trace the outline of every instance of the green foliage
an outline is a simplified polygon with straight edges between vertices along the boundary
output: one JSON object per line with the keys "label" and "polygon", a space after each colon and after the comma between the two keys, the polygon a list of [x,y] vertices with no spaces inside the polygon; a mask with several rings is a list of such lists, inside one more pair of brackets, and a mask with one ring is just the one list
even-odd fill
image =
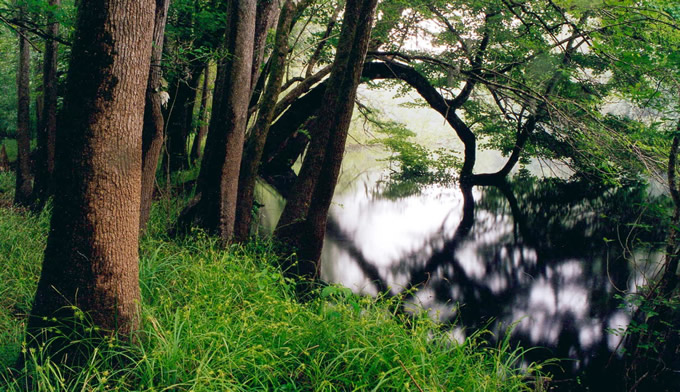
{"label": "green foliage", "polygon": [[7,153],[8,159],[10,162],[14,162],[16,160],[17,154],[17,147],[16,140],[14,139],[5,139],[0,141],[0,149],[2,145],[4,145]]}
{"label": "green foliage", "polygon": [[16,71],[18,67],[18,41],[15,34],[5,27],[0,25],[0,53],[4,53],[0,58],[0,90],[0,135],[13,135],[16,131],[17,90],[16,85]]}
{"label": "green foliage", "polygon": [[336,8],[340,2],[334,0],[332,1],[315,2],[303,10],[299,25],[303,25],[307,30],[299,32],[304,39],[304,45],[298,45],[292,48],[296,51],[296,58],[304,54],[311,57],[319,44],[324,37],[327,27],[331,23],[331,19],[335,14],[335,23],[329,36],[319,55],[317,66],[322,66],[332,63],[340,32],[341,24],[341,13],[339,18],[335,13]]}
{"label": "green foliage", "polygon": [[[680,326],[672,324],[665,320],[673,319],[673,315],[680,315],[680,297],[667,298],[656,293],[649,293],[654,288],[648,288],[644,292],[623,296],[618,296],[622,303],[621,307],[629,310],[635,308],[635,314],[639,316],[631,321],[627,328],[621,328],[610,330],[612,334],[633,339],[638,343],[635,347],[623,348],[624,352],[628,351],[627,355],[638,355],[642,352],[651,357],[660,354],[665,348],[669,334],[680,335]],[[651,328],[650,324],[658,321],[662,308],[666,314],[662,321],[664,328]]]}
{"label": "green foliage", "polygon": [[[87,337],[72,343],[90,345],[91,357],[82,367],[72,368],[56,363],[44,355],[44,347],[29,351],[22,343],[24,323],[39,272],[39,264],[47,231],[47,214],[36,216],[5,208],[0,215],[1,279],[11,284],[3,286],[0,307],[0,383],[5,391],[25,391],[29,382],[35,391],[115,391],[242,391],[265,390],[292,391],[373,391],[377,390],[412,391],[519,391],[532,389],[531,379],[539,376],[540,366],[533,364],[523,371],[518,366],[524,352],[503,343],[496,347],[484,347],[482,336],[476,335],[458,344],[442,326],[436,324],[425,316],[407,316],[393,311],[400,306],[400,299],[360,297],[341,287],[329,286],[315,290],[314,299],[301,303],[295,299],[295,282],[285,277],[276,266],[278,257],[274,244],[258,240],[243,247],[234,246],[226,251],[221,250],[217,240],[197,231],[186,239],[169,241],[158,236],[155,229],[141,243],[140,275],[142,294],[142,326],[135,345],[124,344],[113,338],[94,340]],[[163,204],[155,204],[150,227],[161,228],[167,214],[176,214]],[[28,366],[20,374],[10,375],[6,370],[17,355],[24,355]],[[0,177],[0,184],[8,182],[9,176]]]}
{"label": "green foliage", "polygon": [[0,243],[0,263],[3,267],[0,271],[0,279],[3,283],[0,287],[0,331],[0,363],[6,366],[15,358],[21,346],[22,337],[25,326],[25,315],[29,313],[36,287],[40,268],[39,262],[45,245],[45,239],[47,234],[49,213],[45,212],[37,216],[20,210],[12,209],[11,205],[13,197],[14,177],[8,173],[0,173],[0,208],[2,208],[2,218],[0,218],[0,235],[2,239]]}
{"label": "green foliage", "polygon": [[[185,80],[190,76],[191,68],[199,64],[205,64],[214,59],[229,55],[228,53],[220,53],[221,41],[227,24],[226,3],[200,0],[171,1],[169,10],[165,33],[165,39],[163,56],[164,70],[164,78],[169,81]],[[174,97],[175,92],[170,90],[170,96]]]}
{"label": "green foliage", "polygon": [[[47,18],[51,15],[59,24],[60,33],[58,39],[71,42],[70,36],[74,29],[76,11],[74,1],[70,0],[64,0],[58,8],[50,7],[45,0],[24,0],[14,3],[0,0],[0,30],[0,61],[0,117],[0,139],[4,136],[12,136],[16,132],[17,114],[17,96],[16,75],[18,67],[18,40],[17,27],[14,22],[17,17],[20,4],[25,4],[29,20],[26,24],[34,29],[27,32],[26,36],[30,41],[31,61],[31,110],[32,124],[36,123],[35,99],[38,90],[42,84],[42,72],[41,68],[44,44],[44,38],[33,30],[41,31],[47,23]],[[70,47],[60,44],[58,58],[58,84],[65,82],[67,64],[70,51]]]}
{"label": "green foliage", "polygon": [[370,142],[374,144],[380,144],[387,148],[392,154],[387,160],[391,163],[391,179],[397,181],[407,180],[422,184],[445,183],[453,181],[453,169],[461,164],[460,160],[453,151],[445,149],[439,149],[432,151],[412,140],[416,135],[401,124],[391,122],[382,122],[378,124],[377,132],[386,136]]}

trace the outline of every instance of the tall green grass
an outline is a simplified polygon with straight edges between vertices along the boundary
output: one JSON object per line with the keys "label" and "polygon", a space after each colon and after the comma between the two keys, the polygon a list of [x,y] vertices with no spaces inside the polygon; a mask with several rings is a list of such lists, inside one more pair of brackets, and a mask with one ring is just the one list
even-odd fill
{"label": "tall green grass", "polygon": [[[339,287],[319,287],[310,300],[301,302],[295,299],[295,282],[283,276],[277,267],[279,255],[270,241],[255,241],[243,247],[234,246],[223,252],[216,240],[198,231],[183,240],[164,238],[165,222],[178,213],[179,203],[164,202],[154,205],[150,234],[141,239],[140,281],[142,292],[142,324],[135,344],[120,344],[114,338],[82,343],[92,345],[92,354],[85,366],[73,369],[50,360],[43,349],[27,349],[22,345],[25,314],[29,309],[38,276],[48,223],[47,214],[35,215],[12,209],[0,210],[0,278],[3,282],[0,300],[0,390],[77,391],[520,391],[540,388],[537,365],[519,371],[522,351],[503,344],[489,349],[478,335],[458,344],[444,328],[425,317],[404,316],[394,312],[398,299],[378,299],[356,296]],[[6,372],[19,355],[24,355],[28,366],[17,375]]]}

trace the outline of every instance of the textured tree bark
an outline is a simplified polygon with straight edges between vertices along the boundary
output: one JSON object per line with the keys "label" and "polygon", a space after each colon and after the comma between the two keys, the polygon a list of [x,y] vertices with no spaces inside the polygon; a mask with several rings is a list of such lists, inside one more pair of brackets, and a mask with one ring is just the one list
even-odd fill
{"label": "textured tree bark", "polygon": [[[138,246],[141,180],[141,140],[145,89],[149,73],[155,3],[151,0],[92,0],[80,3],[64,104],[64,115],[57,131],[55,178],[57,186],[54,198],[54,207],[42,270],[27,331],[38,339],[35,344],[50,338],[50,316],[65,319],[74,318],[73,306],[78,306],[105,334],[114,333],[121,339],[128,339],[137,326],[140,295],[138,276]],[[58,351],[59,340],[49,347],[57,357],[67,353]]]}
{"label": "textured tree bark", "polygon": [[272,124],[265,144],[259,172],[261,176],[281,194],[284,198],[288,199],[297,176],[292,169],[293,165],[302,154],[309,143],[310,137],[314,137],[309,131],[308,122],[319,109],[319,105],[325,93],[326,84],[322,83],[307,94],[295,101],[290,107],[277,121]]}
{"label": "textured tree bark", "polygon": [[[58,41],[53,38],[48,38],[45,43],[43,66],[43,105],[40,118],[38,122],[37,139],[38,152],[36,162],[36,172],[33,193],[33,209],[41,210],[48,198],[53,194],[54,186],[53,175],[54,171],[55,145],[57,122],[57,59]],[[47,34],[51,37],[58,37],[59,25],[51,12],[48,18]],[[50,0],[48,4],[56,9],[60,6],[60,0]]]}
{"label": "textured tree bark", "polygon": [[227,13],[229,20],[224,49],[232,55],[222,61],[218,68],[212,115],[205,150],[197,183],[197,196],[179,217],[175,230],[184,231],[190,226],[196,224],[211,232],[217,233],[225,245],[232,239],[235,220],[239,172],[245,135],[248,107],[251,91],[251,76],[253,56],[253,37],[255,29],[256,0],[236,0],[230,3]]}
{"label": "textured tree bark", "polygon": [[285,207],[276,230],[277,237],[297,248],[299,260],[297,274],[312,277],[318,276],[318,264],[324,237],[328,210],[338,177],[357,90],[370,37],[371,28],[377,0],[349,0],[346,4],[341,33],[336,56],[323,100],[321,110],[310,126],[314,134],[292,194]]}
{"label": "textured tree bark", "polygon": [[206,64],[202,88],[201,102],[199,112],[199,124],[196,136],[194,139],[190,155],[191,162],[194,163],[203,157],[202,146],[208,131],[209,119],[208,104],[211,96],[210,89],[210,64]]}
{"label": "textured tree bark", "polygon": [[[29,83],[30,69],[30,50],[28,41],[26,37],[26,32],[24,28],[19,27],[19,61],[17,75],[17,97],[18,101],[17,120],[17,130],[16,134],[17,148],[16,181],[14,203],[23,206],[28,206],[31,201],[32,186],[31,177],[30,148],[30,87]],[[25,12],[23,8],[20,11],[20,18],[23,19]]]}
{"label": "textured tree bark", "polygon": [[253,94],[262,71],[263,65],[267,62],[266,43],[268,34],[271,28],[275,26],[279,17],[283,0],[259,0],[257,5],[254,38],[253,55],[251,79],[251,94]]}
{"label": "textured tree bark", "polygon": [[287,0],[282,8],[276,32],[275,45],[269,78],[263,97],[256,121],[251,131],[249,140],[246,144],[241,162],[234,234],[234,240],[240,242],[246,241],[249,235],[251,222],[251,215],[254,199],[254,190],[265,143],[273,117],[274,110],[280,90],[285,71],[285,63],[288,52],[288,38],[295,8],[291,1]]}

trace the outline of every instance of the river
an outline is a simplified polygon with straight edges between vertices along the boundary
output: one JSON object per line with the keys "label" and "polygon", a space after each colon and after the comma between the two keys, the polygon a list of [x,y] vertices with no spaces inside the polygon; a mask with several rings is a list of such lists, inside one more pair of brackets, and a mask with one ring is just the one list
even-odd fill
{"label": "river", "polygon": [[[413,312],[426,311],[434,318],[451,325],[451,335],[460,340],[481,329],[492,330],[494,340],[504,338],[510,332],[510,344],[532,349],[525,354],[526,363],[556,358],[561,360],[547,368],[553,378],[552,387],[561,390],[621,390],[623,382],[621,332],[629,324],[631,307],[626,299],[644,283],[658,261],[664,234],[663,225],[645,209],[650,197],[646,187],[619,188],[593,185],[582,181],[565,181],[566,174],[545,176],[545,166],[535,163],[528,168],[535,176],[520,176],[505,186],[465,187],[455,184],[411,187],[390,181],[384,151],[362,141],[362,126],[359,121],[355,126],[331,209],[322,258],[322,279],[343,285],[363,294],[405,295],[407,306]],[[431,148],[456,144],[455,136],[430,113],[416,114],[407,119],[428,129],[416,139]],[[270,194],[263,210],[263,225],[271,227],[277,219],[282,203]],[[480,162],[491,170],[503,160],[498,153],[480,153]],[[439,138],[432,127],[442,127]]]}

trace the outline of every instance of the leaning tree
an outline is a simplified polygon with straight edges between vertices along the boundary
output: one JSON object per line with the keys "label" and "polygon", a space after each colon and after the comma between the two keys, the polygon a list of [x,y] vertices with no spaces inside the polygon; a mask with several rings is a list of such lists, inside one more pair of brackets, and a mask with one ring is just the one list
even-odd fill
{"label": "leaning tree", "polygon": [[297,273],[301,275],[318,276],[319,262],[325,231],[328,212],[339,174],[354,106],[354,101],[369,42],[377,0],[351,0],[346,3],[341,31],[337,50],[318,116],[309,125],[313,138],[301,168],[300,173],[277,226],[276,236],[295,247],[300,261]]}

